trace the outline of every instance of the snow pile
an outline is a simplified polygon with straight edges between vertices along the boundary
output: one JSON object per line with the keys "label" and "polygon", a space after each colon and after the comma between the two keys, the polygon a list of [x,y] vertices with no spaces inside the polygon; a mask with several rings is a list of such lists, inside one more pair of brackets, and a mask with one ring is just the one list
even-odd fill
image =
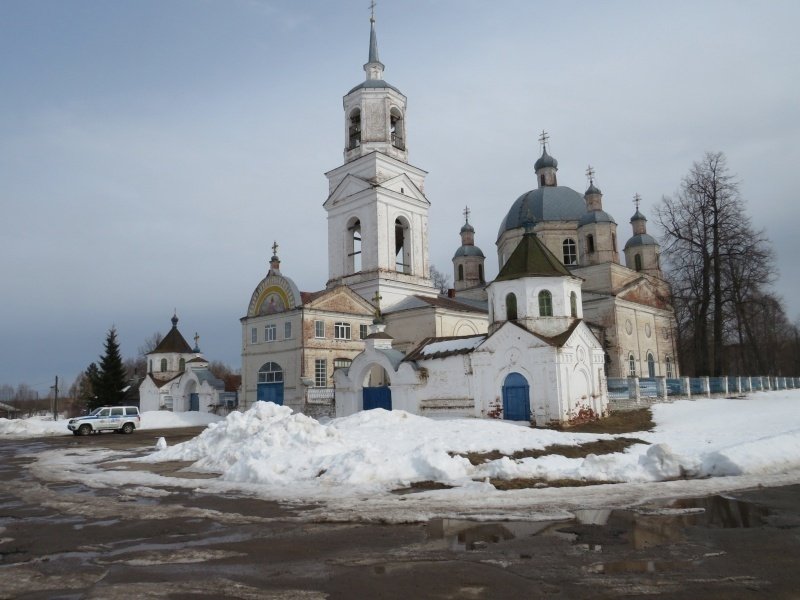
{"label": "snow pile", "polygon": [[353,494],[360,491],[393,489],[417,481],[436,481],[452,486],[470,487],[488,478],[510,479],[525,478],[548,480],[562,479],[639,483],[712,476],[800,472],[800,392],[795,391],[762,395],[743,400],[682,401],[653,407],[656,430],[625,435],[649,442],[630,446],[625,452],[570,459],[557,454],[515,460],[507,456],[474,466],[460,453],[497,451],[509,455],[521,449],[540,449],[552,444],[573,445],[614,436],[560,432],[530,428],[502,421],[470,419],[434,420],[400,411],[370,410],[322,424],[289,408],[259,401],[246,413],[233,413],[224,421],[212,425],[195,439],[151,454],[141,460],[149,462],[178,460],[194,462],[193,469],[221,474],[221,480],[266,486],[275,493],[298,497]]}
{"label": "snow pile", "polygon": [[446,340],[432,343],[425,346],[422,351],[422,355],[429,355],[446,352],[454,352],[464,350],[470,350],[475,348],[485,340],[486,336],[481,334],[481,336],[471,337],[462,339]]}
{"label": "snow pile", "polygon": [[12,419],[0,418],[0,436],[19,437],[33,437],[57,435],[62,435],[70,433],[67,427],[67,421],[47,421],[36,418],[22,419]]}
{"label": "snow pile", "polygon": [[144,430],[153,429],[190,427],[205,426],[211,423],[222,421],[224,418],[210,413],[204,413],[196,411],[181,412],[161,411],[148,411],[141,414],[141,422],[140,429]]}

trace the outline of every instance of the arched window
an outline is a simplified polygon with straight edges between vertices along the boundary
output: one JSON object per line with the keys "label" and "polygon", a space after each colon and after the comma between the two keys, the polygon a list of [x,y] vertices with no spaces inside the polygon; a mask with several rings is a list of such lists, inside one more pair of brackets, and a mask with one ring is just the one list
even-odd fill
{"label": "arched window", "polygon": [[594,239],[593,235],[589,234],[586,238],[587,248],[587,252],[590,253],[594,253],[595,251]]}
{"label": "arched window", "polygon": [[459,281],[463,281],[464,279],[464,269],[463,265],[458,265],[458,279]]}
{"label": "arched window", "polygon": [[479,279],[482,284],[485,280],[484,279],[484,273],[483,266],[484,265],[480,264],[478,266],[479,275]]}
{"label": "arched window", "polygon": [[616,240],[616,236],[615,233],[613,233],[611,234],[612,244],[612,251],[616,252],[617,248]]}
{"label": "arched window", "polygon": [[396,266],[396,271],[407,274],[412,274],[411,255],[411,249],[410,230],[408,222],[403,218],[397,218],[395,221],[395,244]]}
{"label": "arched window", "polygon": [[673,375],[672,362],[669,356],[665,358],[666,370],[666,377],[669,378],[673,378]]}
{"label": "arched window", "polygon": [[348,132],[348,149],[351,150],[360,146],[361,142],[361,110],[357,108],[350,113]]}
{"label": "arched window", "polygon": [[572,318],[577,318],[578,314],[577,307],[577,295],[574,291],[570,293],[570,313]]}
{"label": "arched window", "polygon": [[562,244],[563,254],[563,261],[565,265],[573,265],[577,264],[577,258],[576,245],[574,240],[570,239],[565,239]]}
{"label": "arched window", "polygon": [[507,320],[515,320],[518,318],[517,313],[517,299],[515,293],[509,293],[506,297],[506,308]]}
{"label": "arched window", "polygon": [[544,290],[538,293],[539,311],[539,316],[553,316],[552,297],[551,291]]}
{"label": "arched window", "polygon": [[636,371],[635,358],[632,352],[631,354],[630,352],[628,360],[629,368],[629,376],[631,377],[635,377],[636,375]]}
{"label": "arched window", "polygon": [[403,150],[405,149],[402,113],[397,108],[393,107],[390,112],[390,122],[391,142],[394,147]]}
{"label": "arched window", "polygon": [[647,356],[648,372],[648,376],[651,378],[655,377],[655,364],[654,357],[652,353],[648,352]]}
{"label": "arched window", "polygon": [[185,370],[185,366],[186,362],[184,358],[181,358],[179,361],[179,370],[180,372],[184,372]]}
{"label": "arched window", "polygon": [[348,225],[347,248],[347,270],[348,274],[360,272],[362,267],[362,243],[360,222],[358,218],[352,218]]}
{"label": "arched window", "polygon": [[641,271],[642,269],[642,259],[641,255],[637,253],[634,257],[635,270],[637,271]]}
{"label": "arched window", "polygon": [[260,369],[258,373],[258,383],[276,383],[283,382],[283,371],[279,364],[272,362],[266,362]]}
{"label": "arched window", "polygon": [[162,358],[160,362],[160,371],[162,372],[166,372],[167,370],[167,360],[166,358]]}

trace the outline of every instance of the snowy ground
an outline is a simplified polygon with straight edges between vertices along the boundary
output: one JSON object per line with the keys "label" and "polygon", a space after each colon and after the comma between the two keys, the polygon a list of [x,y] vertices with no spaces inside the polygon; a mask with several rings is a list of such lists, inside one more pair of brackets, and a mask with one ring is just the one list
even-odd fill
{"label": "snowy ground", "polygon": [[[68,419],[62,419],[55,421],[48,417],[35,417],[27,419],[10,419],[0,418],[0,439],[7,437],[31,437],[65,435],[73,433],[67,428]],[[163,411],[142,412],[140,430],[203,426],[223,419],[213,414],[195,412],[175,413]]]}
{"label": "snowy ground", "polygon": [[[800,390],[752,394],[748,398],[686,401],[654,406],[655,431],[623,434],[649,443],[632,445],[625,452],[572,459],[554,455],[516,460],[506,457],[474,466],[459,453],[498,450],[506,455],[522,449],[540,449],[552,444],[571,445],[617,436],[541,430],[501,421],[469,419],[433,420],[399,411],[370,410],[324,424],[270,403],[260,403],[245,413],[234,413],[210,426],[197,437],[177,446],[150,450],[135,459],[137,464],[187,460],[186,478],[162,477],[130,465],[121,471],[99,468],[102,461],[127,459],[119,453],[83,449],[67,454],[54,452],[41,458],[36,468],[44,477],[90,481],[97,486],[137,485],[141,494],[164,495],[163,486],[182,486],[208,493],[239,493],[289,502],[318,504],[306,518],[342,520],[373,519],[392,521],[422,520],[436,516],[530,519],[568,517],[574,509],[628,506],[668,497],[702,495],[757,486],[773,486],[800,482]],[[488,481],[513,478],[574,479],[610,483],[583,487],[552,487],[499,491]],[[418,481],[435,481],[452,488],[407,494],[392,492]],[[213,476],[198,480],[196,472]]]}

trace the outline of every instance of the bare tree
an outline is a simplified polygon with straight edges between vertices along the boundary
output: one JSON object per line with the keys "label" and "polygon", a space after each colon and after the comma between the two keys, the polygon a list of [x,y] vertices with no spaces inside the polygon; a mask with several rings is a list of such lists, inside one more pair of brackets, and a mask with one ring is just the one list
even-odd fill
{"label": "bare tree", "polygon": [[[753,352],[754,333],[747,330],[753,323],[747,305],[757,297],[764,298],[764,289],[774,277],[774,259],[764,234],[753,229],[739,194],[737,182],[728,171],[724,153],[706,153],[702,160],[695,162],[674,197],[664,197],[655,214],[664,232],[662,242],[679,325],[679,341],[685,373],[720,376],[727,371],[725,345],[733,343],[750,346],[749,354]],[[725,323],[732,318],[736,323],[736,328],[726,330]]]}
{"label": "bare tree", "polygon": [[138,348],[138,353],[139,357],[145,357],[149,353],[153,351],[159,345],[163,338],[163,336],[160,332],[156,331],[144,340],[142,344]]}
{"label": "bare tree", "polygon": [[448,292],[450,285],[450,276],[445,274],[437,269],[434,265],[431,265],[430,270],[430,278],[432,279],[434,286],[438,289],[440,293],[446,295]]}

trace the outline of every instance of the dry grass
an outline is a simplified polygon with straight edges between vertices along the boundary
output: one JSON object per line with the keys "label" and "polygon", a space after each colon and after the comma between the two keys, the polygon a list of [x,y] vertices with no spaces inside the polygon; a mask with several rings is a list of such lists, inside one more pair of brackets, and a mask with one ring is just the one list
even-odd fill
{"label": "dry grass", "polygon": [[630,411],[620,411],[612,413],[610,416],[600,419],[583,423],[566,428],[556,427],[554,425],[553,429],[573,432],[618,434],[652,430],[655,425],[652,419],[652,414],[649,408]]}
{"label": "dry grass", "polygon": [[564,445],[554,444],[541,449],[524,449],[509,455],[496,451],[480,453],[474,452],[458,455],[466,457],[474,465],[478,465],[505,457],[515,460],[526,458],[538,458],[544,456],[557,454],[570,458],[584,458],[590,454],[600,455],[621,452],[632,445],[648,443],[636,438],[619,437],[611,440],[598,440],[578,445]]}
{"label": "dry grass", "polygon": [[542,479],[527,479],[522,478],[509,480],[495,479],[490,479],[490,483],[498,490],[503,491],[523,489],[553,487],[582,487],[586,486],[607,484],[616,482],[567,479],[546,480]]}

